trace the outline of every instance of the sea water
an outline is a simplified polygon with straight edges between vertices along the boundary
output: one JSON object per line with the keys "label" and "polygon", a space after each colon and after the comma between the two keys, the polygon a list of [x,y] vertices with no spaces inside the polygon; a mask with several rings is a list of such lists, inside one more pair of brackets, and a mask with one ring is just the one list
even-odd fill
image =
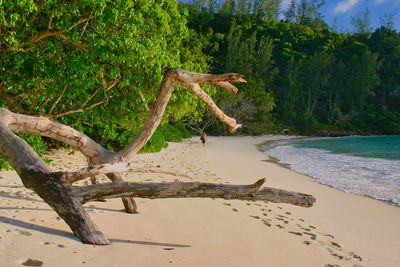
{"label": "sea water", "polygon": [[392,203],[396,205],[400,206],[400,136],[351,136],[345,137],[289,140],[276,142],[269,146],[266,153],[275,158],[280,162],[286,164],[294,171],[308,175],[314,178],[318,182],[335,188],[345,192],[367,196]]}

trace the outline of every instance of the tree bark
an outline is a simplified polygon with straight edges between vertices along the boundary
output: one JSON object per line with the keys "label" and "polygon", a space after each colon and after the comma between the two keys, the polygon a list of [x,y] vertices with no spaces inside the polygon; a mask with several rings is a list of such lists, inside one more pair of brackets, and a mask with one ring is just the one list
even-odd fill
{"label": "tree bark", "polygon": [[264,183],[266,179],[264,178],[251,185],[233,185],[195,182],[181,182],[159,183],[146,183],[124,182],[105,184],[91,185],[83,187],[78,187],[74,188],[75,195],[81,197],[81,202],[84,203],[100,198],[114,198],[124,196],[132,196],[146,198],[213,198],[269,201],[279,203],[286,203],[304,207],[311,207],[315,201],[314,197],[310,195],[294,192],[272,188],[260,188]]}
{"label": "tree bark", "polygon": [[[45,202],[49,204],[68,225],[76,236],[84,243],[103,245],[110,244],[107,239],[92,221],[82,205],[83,203],[99,199],[122,197],[126,210],[132,213],[137,213],[136,201],[132,197],[153,198],[177,198],[198,197],[253,200],[261,200],[288,203],[305,207],[311,207],[315,201],[314,197],[310,195],[271,188],[260,188],[266,179],[262,179],[251,185],[232,185],[192,182],[154,183],[144,183],[124,182],[119,172],[124,171],[156,172],[187,176],[187,173],[169,169],[147,166],[128,162],[148,141],[158,126],[160,122],[175,85],[179,83],[183,84],[194,92],[220,120],[228,124],[231,130],[235,130],[239,125],[236,121],[223,113],[206,93],[200,89],[198,83],[207,83],[216,84],[236,94],[237,89],[228,82],[245,82],[242,76],[234,73],[218,75],[193,73],[178,69],[170,69],[165,72],[163,81],[153,109],[142,130],[127,147],[118,152],[111,152],[101,146],[84,134],[68,126],[50,120],[44,117],[35,117],[15,113],[0,107],[0,153],[12,165],[19,175],[24,185],[37,193]],[[53,172],[24,140],[13,134],[22,132],[36,134],[49,137],[68,144],[80,151],[88,160],[89,167],[71,172]],[[106,174],[113,183],[101,184],[95,184],[81,187],[72,185],[73,182],[89,177],[96,181],[95,176],[101,174]]]}

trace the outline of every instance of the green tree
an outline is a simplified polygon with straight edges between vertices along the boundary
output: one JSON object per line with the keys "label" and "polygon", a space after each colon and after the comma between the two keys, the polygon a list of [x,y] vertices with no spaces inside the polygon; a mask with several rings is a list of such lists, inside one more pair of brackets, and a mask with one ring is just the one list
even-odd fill
{"label": "green tree", "polygon": [[[1,99],[8,108],[21,113],[40,114],[73,126],[88,133],[109,148],[117,148],[122,146],[136,134],[156,96],[157,88],[161,81],[163,68],[174,66],[199,71],[205,66],[186,57],[187,62],[181,62],[180,54],[183,45],[182,40],[186,39],[189,35],[186,25],[185,10],[179,9],[176,1],[113,1],[107,0],[66,2],[21,0],[1,2],[0,37],[0,61]],[[167,111],[170,120],[177,121],[186,114],[199,112],[195,104],[192,108],[184,102],[198,102],[186,92],[173,97],[171,104]]]}
{"label": "green tree", "polygon": [[234,14],[235,12],[236,1],[234,0],[224,0],[220,5],[218,12],[225,14]]}
{"label": "green tree", "polygon": [[253,6],[252,10],[255,15],[266,20],[277,20],[280,13],[280,8],[282,1],[283,0],[254,0],[253,2]]}
{"label": "green tree", "polygon": [[351,16],[351,23],[353,27],[355,33],[368,33],[372,31],[372,29],[370,19],[370,13],[369,8],[366,8],[364,11],[359,13],[355,16]]}
{"label": "green tree", "polygon": [[288,10],[284,13],[287,21],[290,21],[298,24],[307,26],[315,28],[326,28],[327,24],[323,21],[323,17],[319,10],[325,4],[325,0],[300,0],[302,1],[291,0]]}
{"label": "green tree", "polygon": [[326,114],[329,124],[334,124],[341,118],[343,118],[342,108],[344,95],[346,93],[347,83],[348,76],[347,75],[346,65],[340,61],[335,63],[333,67],[334,69],[331,79],[331,83],[328,89],[327,103],[326,108],[327,106],[327,112]]}
{"label": "green tree", "polygon": [[[266,125],[277,118],[275,127],[281,123],[287,128],[292,128],[303,133],[314,133],[322,129],[354,131],[360,129],[367,132],[376,129],[371,118],[380,118],[380,122],[387,120],[388,125],[398,125],[396,113],[400,112],[399,76],[400,35],[394,31],[382,26],[371,34],[362,34],[340,33],[330,30],[323,21],[319,10],[325,1],[291,1],[288,9],[285,13],[286,21],[269,20],[264,17],[263,5],[269,1],[258,0],[252,2],[252,9],[247,16],[235,15],[234,8],[231,13],[208,15],[204,12],[197,13],[190,17],[190,27],[203,34],[210,32],[208,40],[209,45],[203,51],[211,57],[209,61],[213,72],[237,71],[246,74],[247,85],[240,85],[240,98],[226,100],[218,95],[218,99],[232,112],[241,113],[248,110],[248,116],[234,115],[247,123],[244,132],[254,133],[257,125]],[[263,60],[271,63],[272,77],[261,73],[259,64],[255,58],[262,58],[257,53],[263,39],[271,43],[272,53],[270,60]],[[262,118],[259,100],[264,98],[256,93],[264,94],[258,88],[265,88],[274,103],[273,116],[269,110],[264,112],[270,119]],[[234,28],[229,27],[233,20],[237,21]],[[255,70],[252,66],[258,66]]]}
{"label": "green tree", "polygon": [[[234,69],[244,74],[248,83],[240,87],[239,97],[234,101],[229,102],[229,98],[224,97],[223,107],[234,112],[240,111],[240,114],[235,114],[239,119],[245,119],[243,128],[248,133],[261,133],[268,129],[271,125],[271,115],[270,113],[275,106],[273,93],[268,88],[271,86],[277,70],[273,67],[274,63],[272,58],[273,52],[273,44],[270,38],[263,37],[258,40],[256,32],[249,36],[246,34],[234,23],[227,37],[228,46],[225,67],[224,71],[229,72]],[[252,115],[245,115],[246,111]]]}
{"label": "green tree", "polygon": [[374,95],[374,87],[378,85],[380,81],[378,72],[380,64],[378,61],[378,55],[367,50],[360,55],[353,55],[346,63],[346,67],[348,76],[347,83],[347,92],[344,96],[343,110],[347,113],[356,112],[360,112],[364,110],[367,105],[367,98]]}
{"label": "green tree", "polygon": [[295,0],[291,0],[289,4],[288,8],[284,13],[285,18],[286,20],[291,22],[295,22],[296,18],[296,13],[297,1]]}
{"label": "green tree", "polygon": [[207,5],[208,10],[211,14],[212,13],[216,12],[217,8],[217,2],[219,1],[215,0],[208,0]]}
{"label": "green tree", "polygon": [[283,86],[283,96],[281,99],[281,107],[287,112],[283,112],[282,116],[286,121],[291,122],[295,121],[297,116],[297,106],[299,102],[301,87],[300,77],[302,66],[300,63],[295,61],[294,56],[292,56],[289,61],[286,68],[282,86]]}
{"label": "green tree", "polygon": [[236,0],[236,14],[239,15],[245,15],[250,14],[251,5],[251,1],[247,0]]}
{"label": "green tree", "polygon": [[325,52],[321,52],[313,55],[306,59],[303,65],[303,79],[302,81],[303,91],[306,95],[305,110],[305,116],[307,119],[311,119],[314,113],[319,101],[322,94],[329,80],[330,76],[331,56]]}
{"label": "green tree", "polygon": [[385,27],[386,28],[391,30],[395,30],[394,25],[394,19],[395,17],[398,13],[398,9],[393,9],[395,10],[389,10],[389,11],[384,13],[379,19],[380,19],[381,26]]}
{"label": "green tree", "polygon": [[376,29],[368,41],[369,46],[373,52],[379,55],[378,61],[381,63],[379,73],[381,83],[375,87],[375,102],[385,110],[400,110],[400,103],[397,98],[392,96],[399,86],[399,79],[400,71],[399,73],[400,55],[400,35],[393,30],[382,26],[382,27]]}

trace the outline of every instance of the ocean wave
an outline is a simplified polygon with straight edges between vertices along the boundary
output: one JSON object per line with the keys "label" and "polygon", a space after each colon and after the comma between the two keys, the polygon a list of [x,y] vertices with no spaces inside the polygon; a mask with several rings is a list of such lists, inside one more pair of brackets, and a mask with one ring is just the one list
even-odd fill
{"label": "ocean wave", "polygon": [[312,177],[319,183],[330,186],[345,192],[355,194],[368,196],[377,199],[393,203],[400,206],[400,161],[377,158],[370,158],[354,156],[342,154],[335,154],[325,150],[312,148],[296,147],[289,143],[280,142],[270,149],[265,153],[275,158],[280,162],[286,164],[294,171],[305,174]]}

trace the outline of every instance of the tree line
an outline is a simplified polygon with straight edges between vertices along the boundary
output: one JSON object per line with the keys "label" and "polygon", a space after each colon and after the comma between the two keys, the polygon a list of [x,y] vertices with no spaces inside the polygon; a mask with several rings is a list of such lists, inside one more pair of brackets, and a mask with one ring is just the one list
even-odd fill
{"label": "tree line", "polygon": [[[217,5],[212,1],[192,1],[181,5],[189,10],[188,25],[204,43],[201,51],[210,59],[208,63],[211,70],[216,73],[234,70],[244,74],[248,81],[247,85],[240,85],[240,98],[227,102],[225,96],[221,94],[221,105],[244,121],[243,132],[249,134],[260,134],[287,129],[294,133],[331,135],[342,134],[398,134],[400,130],[400,71],[400,35],[394,28],[393,20],[395,16],[394,10],[381,17],[381,26],[373,31],[370,26],[369,9],[351,18],[354,32],[337,33],[337,20],[330,28],[319,11],[326,1],[311,0],[291,1],[288,8],[284,13],[280,9],[281,0],[245,1],[226,0]],[[219,133],[227,132],[216,123],[213,128]]]}

